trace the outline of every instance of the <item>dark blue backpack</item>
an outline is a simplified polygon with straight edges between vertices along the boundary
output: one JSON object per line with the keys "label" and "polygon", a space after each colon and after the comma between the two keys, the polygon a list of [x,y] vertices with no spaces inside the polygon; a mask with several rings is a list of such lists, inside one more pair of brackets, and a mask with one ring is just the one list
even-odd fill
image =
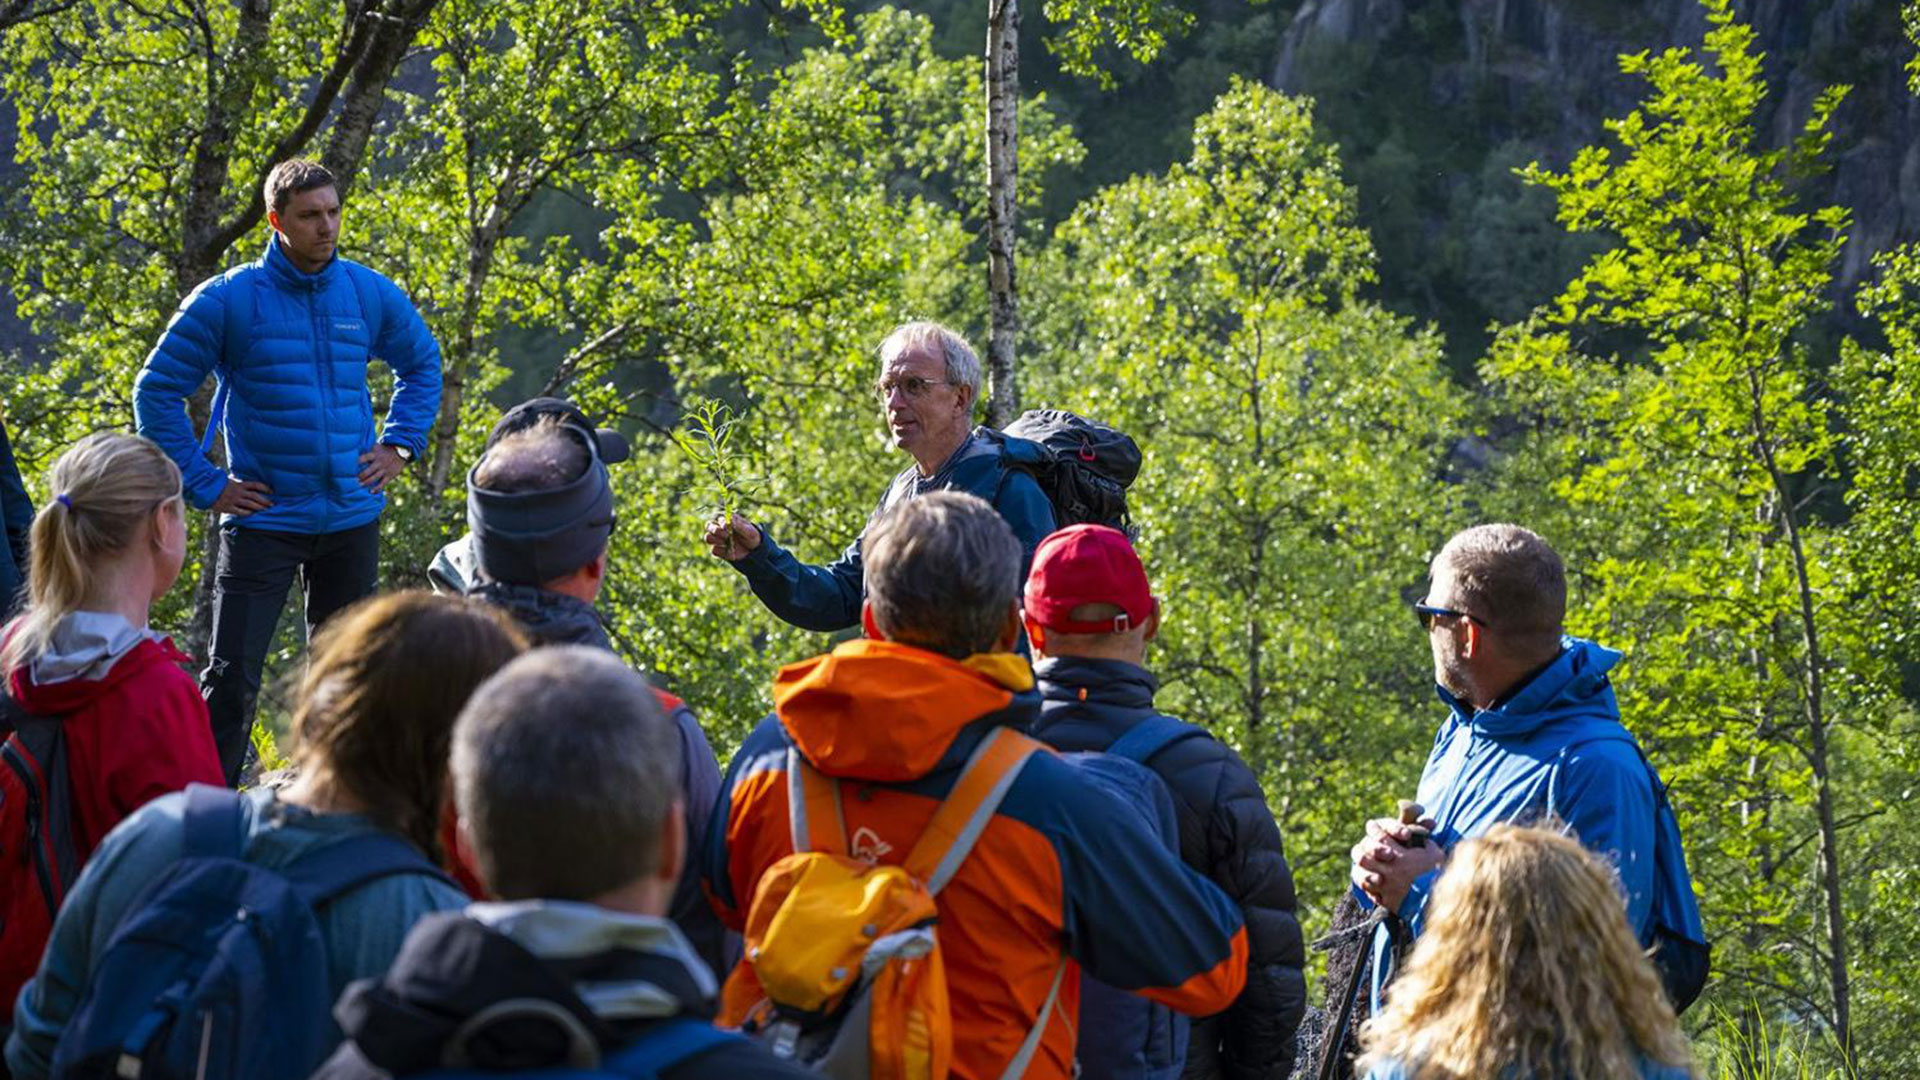
{"label": "dark blue backpack", "polygon": [[[1079,1037],[1076,1053],[1081,1075],[1119,1080],[1171,1080],[1182,1073],[1186,1059],[1190,1024],[1186,1017],[1132,993],[1110,986],[1082,973]],[[1180,854],[1177,817],[1170,793],[1162,779],[1144,763],[1167,746],[1188,737],[1206,735],[1205,730],[1169,717],[1156,715],[1138,723],[1103,752],[1066,754],[1063,758],[1138,812],[1144,825],[1177,860]]]}
{"label": "dark blue backpack", "polygon": [[[622,1049],[600,1059],[597,1066],[585,1064],[576,1067],[522,1071],[510,1074],[525,1080],[656,1080],[660,1075],[722,1045],[746,1041],[740,1034],[715,1028],[711,1023],[692,1017],[680,1017],[662,1022]],[[439,1070],[417,1076],[414,1080],[487,1080],[500,1077],[503,1073],[474,1070]],[[557,1005],[543,1015],[577,1029],[577,1035],[587,1040],[582,1049],[587,1057],[598,1057],[589,1035]]]}
{"label": "dark blue backpack", "polygon": [[[1649,946],[1654,950],[1651,957],[1676,1014],[1684,1012],[1702,993],[1711,971],[1711,944],[1707,941],[1678,826],[1665,783],[1639,743],[1623,729],[1582,742],[1619,741],[1632,746],[1640,758],[1655,797],[1653,858],[1655,866],[1652,903],[1653,927]],[[1560,751],[1562,758],[1579,743],[1572,743]]]}
{"label": "dark blue backpack", "polygon": [[418,850],[395,835],[364,834],[322,848],[277,871],[244,862],[243,797],[227,789],[195,784],[186,789],[182,858],[143,892],[114,929],[53,1055],[52,1077],[170,1080],[307,1076],[333,1048],[328,951],[314,912],[336,898],[380,878],[411,872],[445,879]]}

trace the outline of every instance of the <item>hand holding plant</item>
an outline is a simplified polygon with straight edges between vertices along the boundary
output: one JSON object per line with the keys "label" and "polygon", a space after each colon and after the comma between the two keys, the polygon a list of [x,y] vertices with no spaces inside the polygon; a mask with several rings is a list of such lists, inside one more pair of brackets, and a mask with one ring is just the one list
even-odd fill
{"label": "hand holding plant", "polygon": [[695,465],[695,479],[690,488],[707,522],[704,538],[715,556],[735,562],[759,546],[762,532],[740,512],[752,493],[764,483],[764,477],[746,474],[748,453],[736,439],[743,418],[723,403],[711,398],[689,403],[681,424],[670,432],[675,443]]}

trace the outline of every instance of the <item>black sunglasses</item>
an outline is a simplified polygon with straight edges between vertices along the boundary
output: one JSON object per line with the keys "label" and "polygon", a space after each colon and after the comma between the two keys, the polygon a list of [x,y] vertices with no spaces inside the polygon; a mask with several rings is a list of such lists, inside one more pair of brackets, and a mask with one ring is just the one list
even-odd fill
{"label": "black sunglasses", "polygon": [[1420,603],[1415,603],[1411,606],[1423,629],[1430,631],[1436,618],[1463,618],[1489,629],[1491,624],[1485,620],[1463,611]]}

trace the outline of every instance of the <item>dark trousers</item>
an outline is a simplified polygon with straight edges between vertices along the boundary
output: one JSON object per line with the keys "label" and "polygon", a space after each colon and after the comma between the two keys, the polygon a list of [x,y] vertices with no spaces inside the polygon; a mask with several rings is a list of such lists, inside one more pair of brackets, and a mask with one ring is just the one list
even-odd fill
{"label": "dark trousers", "polygon": [[379,534],[377,521],[353,529],[321,534],[290,533],[228,525],[222,527],[216,567],[212,640],[208,667],[201,674],[201,689],[210,713],[212,731],[229,786],[237,783],[250,739],[264,664],[292,583],[297,574],[304,592],[307,638],[332,614],[371,593],[376,583]]}

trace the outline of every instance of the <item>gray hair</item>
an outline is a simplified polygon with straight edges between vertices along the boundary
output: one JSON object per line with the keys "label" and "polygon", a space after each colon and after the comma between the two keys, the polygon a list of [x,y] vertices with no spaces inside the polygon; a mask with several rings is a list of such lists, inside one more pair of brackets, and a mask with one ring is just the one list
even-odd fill
{"label": "gray hair", "polygon": [[556,646],[527,653],[505,666],[476,690],[455,724],[451,761],[456,804],[471,837],[480,875],[503,901],[537,898],[586,901],[659,871],[662,829],[680,792],[681,752],[678,736],[646,680],[604,651],[581,646]]}
{"label": "gray hair", "polygon": [[1008,525],[989,503],[971,494],[939,490],[898,505],[870,527],[862,541],[862,557],[867,595],[877,626],[885,637],[959,659],[994,648],[1020,588],[1021,547]]}
{"label": "gray hair", "polygon": [[971,387],[971,400],[979,402],[982,385],[982,369],[977,354],[960,334],[941,323],[925,320],[906,322],[895,328],[880,345],[879,356],[883,365],[894,357],[908,353],[923,352],[942,357],[945,377],[950,383]]}
{"label": "gray hair", "polygon": [[1558,647],[1565,615],[1567,588],[1563,561],[1546,540],[1528,529],[1513,524],[1485,524],[1466,529],[1452,537],[1434,560],[1435,569],[1445,565],[1452,573],[1455,595],[1450,599],[1486,622],[1495,633],[1505,636],[1526,651],[1545,652]]}
{"label": "gray hair", "polygon": [[472,477],[478,487],[505,494],[551,490],[562,487],[579,478],[591,464],[592,456],[581,432],[558,416],[545,415],[527,427],[508,433],[486,450]]}

